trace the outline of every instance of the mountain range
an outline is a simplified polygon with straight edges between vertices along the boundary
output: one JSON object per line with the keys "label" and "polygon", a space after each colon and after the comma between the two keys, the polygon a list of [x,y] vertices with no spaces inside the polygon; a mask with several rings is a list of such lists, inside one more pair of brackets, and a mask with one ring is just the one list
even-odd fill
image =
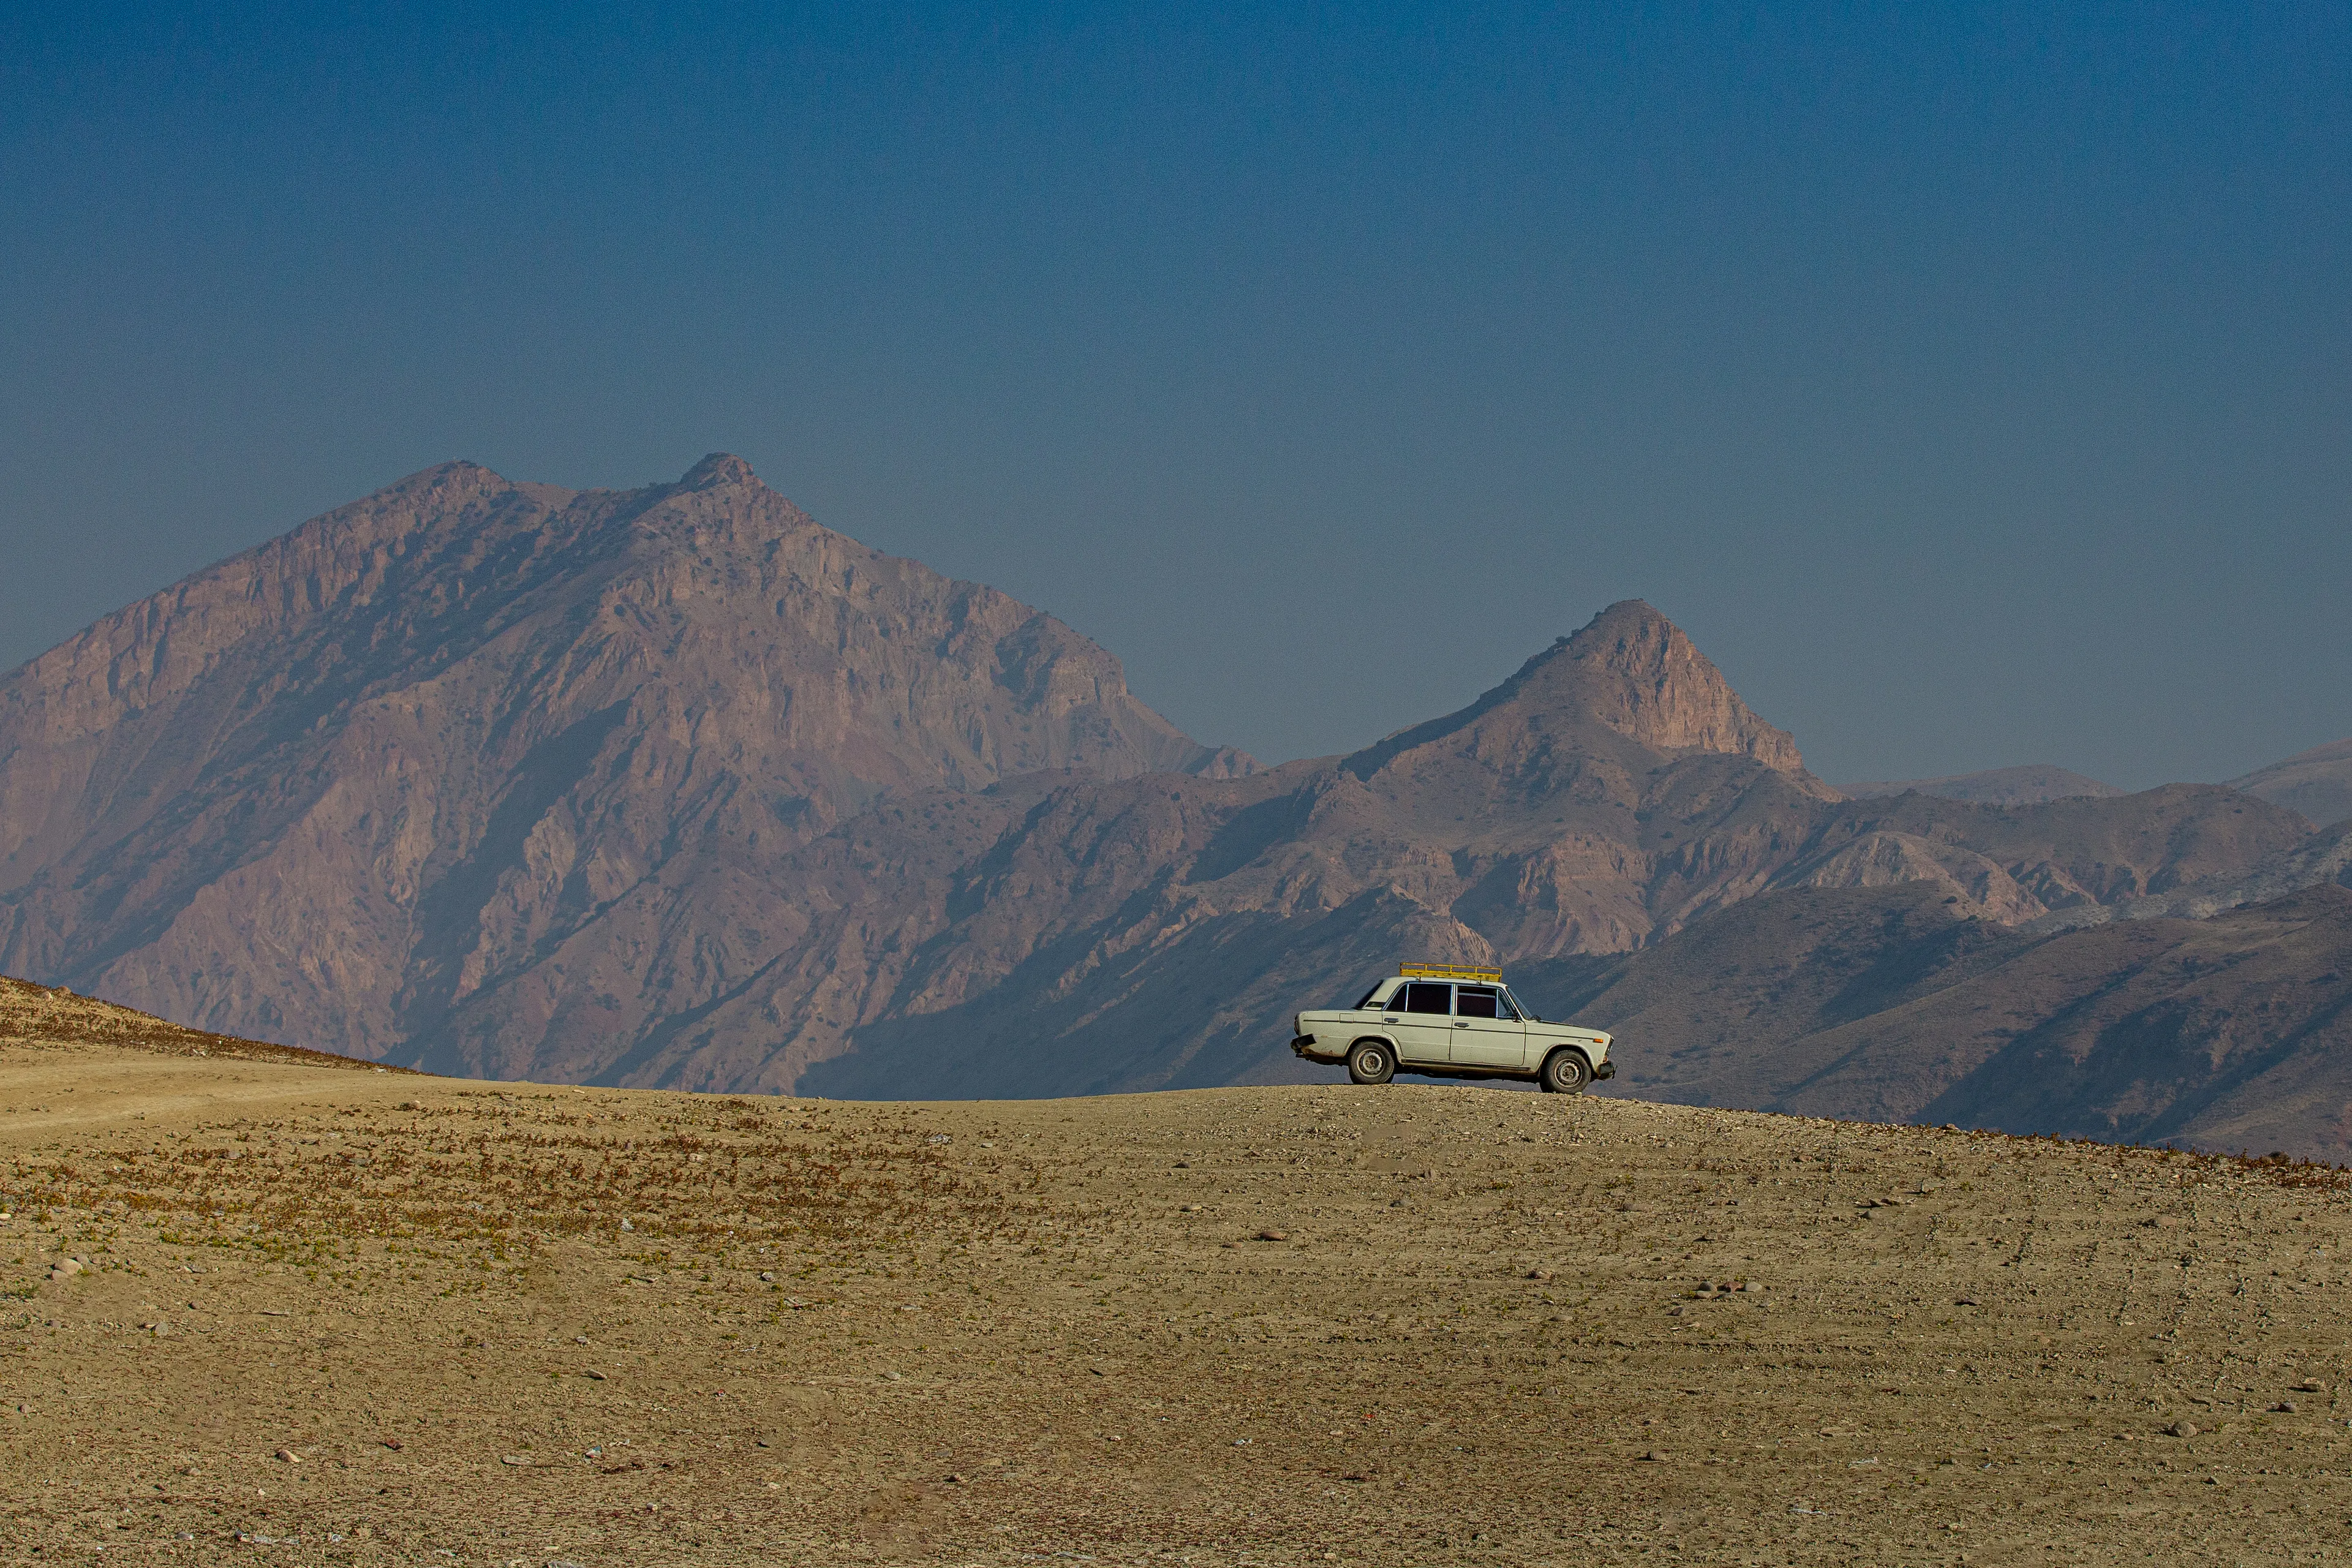
{"label": "mountain range", "polygon": [[[2068,954],[2068,976],[2126,962],[2151,932],[2332,880],[2343,864],[2302,812],[2250,790],[2185,784],[2123,795],[2052,768],[1972,798],[1919,789],[1854,800],[1809,773],[1791,737],[1754,714],[1682,632],[1644,603],[1612,605],[1468,706],[1346,754],[1272,767],[1187,737],[1129,694],[1117,659],[1048,615],[828,531],[722,454],[667,486],[575,493],[453,463],[424,472],[119,612],[0,680],[0,970],[107,996],[193,1026],[440,1070],[509,1078],[858,1096],[1034,1095],[1297,1079],[1286,1015],[1351,994],[1402,956],[1507,963],[1538,1004],[1626,1018],[1623,1084],[1643,1092],[1795,1105],[1829,1089],[1734,1060],[1742,1050],[1798,1063],[1837,1029],[1966,984],[2051,1000],[2073,994],[2031,967],[1937,968],[1935,945]],[[1813,931],[1877,922],[1873,974],[1920,970],[1927,991],[1865,987],[1813,1014],[1788,1001],[1834,971]],[[1948,1118],[1983,1062],[1927,1093],[1852,1099],[1894,1114]],[[1679,986],[1682,1012],[1635,1000]],[[2065,1101],[2095,1121],[2091,1087]],[[1967,1103],[2027,1114],[1987,1091]]]}
{"label": "mountain range", "polygon": [[1926,779],[1850,783],[1842,786],[1842,793],[1855,799],[1917,793],[1979,804],[2021,805],[2078,797],[2112,797],[2128,793],[2123,789],[2053,764],[2039,763]]}
{"label": "mountain range", "polygon": [[[1841,793],[1856,799],[1915,793],[1982,804],[2018,805],[2075,797],[2109,797],[2129,793],[2118,787],[2053,764],[2036,763],[1925,779],[1858,782],[1841,785]],[[2228,782],[2228,786],[2287,807],[2325,827],[2352,819],[2352,738],[2312,749]]]}

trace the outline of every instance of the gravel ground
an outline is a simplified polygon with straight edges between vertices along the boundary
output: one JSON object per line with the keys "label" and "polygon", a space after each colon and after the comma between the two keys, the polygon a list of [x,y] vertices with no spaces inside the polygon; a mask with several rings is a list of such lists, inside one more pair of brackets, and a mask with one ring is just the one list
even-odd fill
{"label": "gravel ground", "polygon": [[2287,1562],[2338,1559],[2352,1513],[2346,1178],[2317,1168],[1455,1087],[1258,1089],[1021,1103],[863,1104],[490,1084],[18,1038],[0,1058],[0,1561],[677,1564],[766,1562],[1297,1563]]}

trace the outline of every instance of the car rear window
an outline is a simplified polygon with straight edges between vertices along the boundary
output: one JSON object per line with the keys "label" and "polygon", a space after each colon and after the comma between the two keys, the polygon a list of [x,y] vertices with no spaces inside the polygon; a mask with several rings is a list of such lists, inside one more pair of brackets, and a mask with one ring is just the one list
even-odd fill
{"label": "car rear window", "polygon": [[1440,983],[1424,983],[1415,982],[1406,986],[1402,1010],[1409,1013],[1444,1015],[1450,1012],[1450,985]]}
{"label": "car rear window", "polygon": [[1457,987],[1455,1013],[1458,1016],[1493,1019],[1498,1016],[1496,994],[1492,988],[1475,986]]}

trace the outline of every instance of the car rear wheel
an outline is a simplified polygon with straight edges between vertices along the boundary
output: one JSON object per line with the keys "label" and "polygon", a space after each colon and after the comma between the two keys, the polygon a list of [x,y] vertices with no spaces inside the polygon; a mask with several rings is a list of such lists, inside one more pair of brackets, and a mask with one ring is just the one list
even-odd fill
{"label": "car rear wheel", "polygon": [[1358,1084],[1380,1084],[1391,1081],[1395,1067],[1394,1058],[1385,1043],[1378,1041],[1362,1041],[1351,1047],[1347,1059],[1348,1068],[1351,1081]]}
{"label": "car rear wheel", "polygon": [[1546,1060],[1539,1073],[1539,1086],[1546,1092],[1574,1094],[1581,1092],[1591,1080],[1591,1068],[1581,1053],[1570,1047],[1557,1050]]}

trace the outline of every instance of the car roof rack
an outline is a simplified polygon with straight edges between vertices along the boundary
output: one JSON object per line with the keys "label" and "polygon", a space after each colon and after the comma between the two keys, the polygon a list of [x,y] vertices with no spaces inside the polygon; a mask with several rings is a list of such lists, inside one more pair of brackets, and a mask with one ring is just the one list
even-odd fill
{"label": "car roof rack", "polygon": [[1401,977],[1414,979],[1438,979],[1496,984],[1501,984],[1502,976],[1499,970],[1460,965],[1423,963],[1419,964],[1402,964],[1398,972]]}

